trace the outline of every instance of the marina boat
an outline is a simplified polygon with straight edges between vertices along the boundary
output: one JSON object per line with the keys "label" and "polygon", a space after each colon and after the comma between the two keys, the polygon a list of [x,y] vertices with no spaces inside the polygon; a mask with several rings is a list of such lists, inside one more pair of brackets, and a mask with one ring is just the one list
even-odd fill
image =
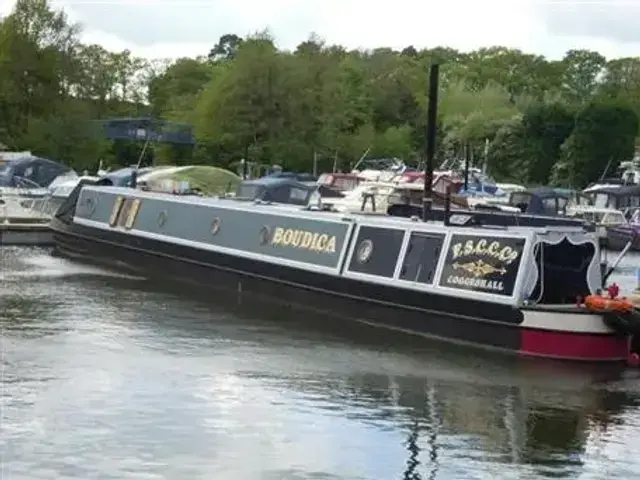
{"label": "marina boat", "polygon": [[[568,214],[574,218],[580,218],[594,224],[596,228],[596,233],[603,246],[608,246],[608,241],[609,229],[621,226],[626,226],[628,222],[624,214],[618,210],[593,207],[586,207],[574,210]],[[624,248],[625,245],[621,245],[620,249]]]}
{"label": "marina boat", "polygon": [[48,194],[47,186],[58,176],[64,174],[76,174],[71,169],[57,162],[34,156],[29,152],[0,152],[0,197],[4,206],[13,212],[24,210],[32,200],[44,198]]}
{"label": "marina boat", "polygon": [[640,207],[640,185],[628,186],[604,187],[584,191],[592,200],[593,205],[600,208],[609,208],[619,210],[625,212],[627,209]]}
{"label": "marina boat", "polygon": [[410,171],[415,170],[407,165],[400,159],[393,157],[391,158],[362,158],[354,167],[351,173],[355,174],[366,181],[383,182],[391,181],[396,177]]}
{"label": "marina boat", "polygon": [[513,227],[489,228],[466,226],[458,218],[451,227],[439,222],[418,222],[411,219],[339,214],[315,210],[310,196],[307,206],[166,194],[83,183],[76,188],[51,222],[58,254],[235,292],[270,297],[381,327],[532,356],[572,360],[621,361],[627,358],[633,328],[609,320],[622,314],[595,312],[575,304],[582,298],[596,293],[602,284],[597,236],[581,228],[566,226],[534,228]]}
{"label": "marina boat", "polygon": [[23,190],[28,189],[32,189],[41,190],[47,187],[59,176],[65,174],[71,173],[74,171],[63,164],[46,159],[29,155],[25,156],[10,157],[7,159],[2,159],[2,154],[0,151],[0,187],[6,188],[14,188]]}
{"label": "marina boat", "polygon": [[585,189],[583,193],[588,193],[605,188],[614,188],[622,186],[636,186],[640,185],[640,154],[636,154],[633,160],[621,163],[618,172],[618,177],[608,178],[604,178]]}
{"label": "marina boat", "polygon": [[74,173],[64,174],[56,178],[49,186],[46,190],[46,193],[42,196],[34,198],[27,202],[23,202],[24,206],[48,216],[52,216],[73,190],[82,180],[86,180],[97,181],[100,177],[87,175],[79,176]]}
{"label": "marina boat", "polygon": [[[570,226],[591,228],[585,220],[578,218],[570,218],[565,215],[569,197],[551,188],[540,188],[511,192],[507,205],[482,203],[470,204],[466,212],[476,224],[500,226],[534,226],[538,227],[553,226]],[[422,211],[421,198],[418,198],[410,204],[392,204],[388,210],[388,215],[402,217],[419,217]],[[434,208],[433,214],[437,220],[443,221],[445,214],[444,209]],[[466,202],[470,202],[467,197]]]}
{"label": "marina boat", "polygon": [[325,173],[320,175],[317,181],[318,185],[327,187],[340,192],[348,192],[354,189],[364,181],[364,179],[356,174],[350,173]]}
{"label": "marina boat", "polygon": [[628,209],[626,213],[629,215],[629,220],[615,225],[608,226],[607,231],[606,243],[607,247],[613,250],[623,250],[630,241],[632,242],[630,249],[636,251],[640,251],[640,207],[638,208]]}

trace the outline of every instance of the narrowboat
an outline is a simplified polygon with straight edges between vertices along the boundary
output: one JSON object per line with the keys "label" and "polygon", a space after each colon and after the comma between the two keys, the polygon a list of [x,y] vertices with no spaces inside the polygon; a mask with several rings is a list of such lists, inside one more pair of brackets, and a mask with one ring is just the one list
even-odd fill
{"label": "narrowboat", "polygon": [[531,356],[580,361],[616,362],[627,360],[635,327],[634,312],[592,310],[580,300],[598,293],[602,286],[599,243],[595,233],[576,226],[480,226],[454,211],[447,223],[407,218],[328,212],[314,204],[314,191],[291,188],[298,205],[283,205],[260,200],[190,196],[80,183],[51,220],[57,254],[141,273],[233,292],[238,295],[256,295],[373,325],[440,339]]}

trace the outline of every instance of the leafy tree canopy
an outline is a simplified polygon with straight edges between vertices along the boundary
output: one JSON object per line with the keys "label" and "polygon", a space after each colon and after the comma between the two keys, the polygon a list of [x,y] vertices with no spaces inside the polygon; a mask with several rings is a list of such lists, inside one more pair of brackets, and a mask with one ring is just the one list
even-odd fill
{"label": "leafy tree canopy", "polygon": [[93,120],[109,117],[147,115],[193,125],[197,140],[196,147],[154,145],[151,151],[156,162],[179,164],[192,163],[228,166],[244,156],[257,163],[276,163],[295,170],[311,170],[314,157],[321,169],[329,169],[335,163],[345,170],[367,150],[370,156],[396,156],[417,164],[423,157],[429,66],[433,61],[441,64],[438,159],[443,160],[469,152],[477,165],[484,161],[497,180],[512,180],[532,184],[584,185],[634,155],[640,109],[640,58],[607,59],[595,51],[571,50],[559,61],[500,46],[465,52],[439,47],[419,50],[410,45],[398,52],[388,48],[352,52],[338,45],[329,45],[313,34],[293,51],[278,51],[269,32],[259,32],[244,38],[230,32],[200,58],[182,58],[174,61],[138,59],[128,51],[110,52],[98,45],[84,45],[78,39],[79,27],[44,0],[18,0],[12,13],[0,22],[0,143],[12,149],[27,149],[80,169],[96,167],[100,159],[115,165],[135,162],[142,146],[132,142],[102,139]]}

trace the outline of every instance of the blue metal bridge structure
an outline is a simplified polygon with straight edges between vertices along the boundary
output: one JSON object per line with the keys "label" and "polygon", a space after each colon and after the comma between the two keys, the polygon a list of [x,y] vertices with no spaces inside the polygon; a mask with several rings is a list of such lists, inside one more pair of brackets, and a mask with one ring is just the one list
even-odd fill
{"label": "blue metal bridge structure", "polygon": [[134,117],[110,118],[94,120],[93,122],[99,126],[102,134],[106,138],[110,140],[124,140],[141,141],[147,143],[165,143],[177,145],[195,145],[195,140],[192,126],[188,124],[183,124],[161,120],[148,116],[146,117]]}

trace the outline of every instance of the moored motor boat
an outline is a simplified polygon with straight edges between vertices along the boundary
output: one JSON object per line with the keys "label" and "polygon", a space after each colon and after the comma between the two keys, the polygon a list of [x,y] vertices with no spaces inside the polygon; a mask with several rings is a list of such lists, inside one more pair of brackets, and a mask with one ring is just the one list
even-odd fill
{"label": "moored motor boat", "polygon": [[621,223],[607,228],[607,235],[606,242],[607,246],[613,250],[622,250],[626,246],[628,242],[631,242],[630,250],[640,251],[640,208],[635,208],[630,214],[630,218],[628,222]]}

